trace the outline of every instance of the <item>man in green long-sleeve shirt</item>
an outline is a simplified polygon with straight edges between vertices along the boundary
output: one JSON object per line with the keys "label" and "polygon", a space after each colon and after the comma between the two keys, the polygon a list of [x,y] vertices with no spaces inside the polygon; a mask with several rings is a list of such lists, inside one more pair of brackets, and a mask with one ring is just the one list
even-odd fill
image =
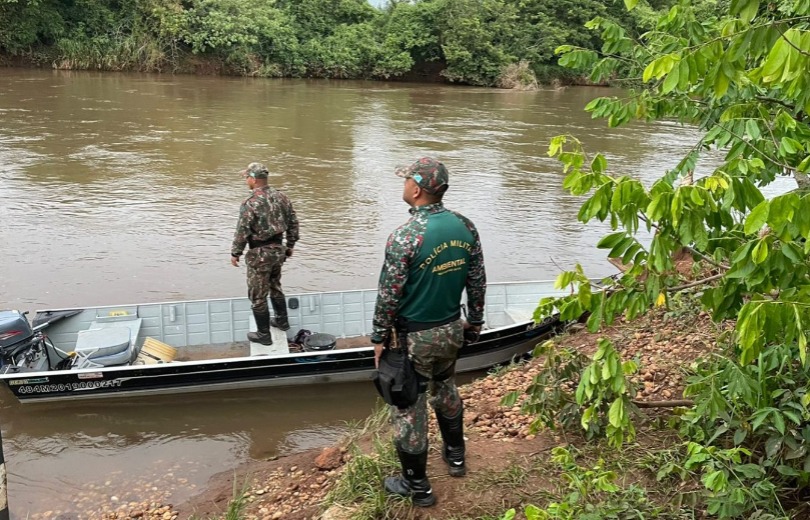
{"label": "man in green long-sleeve shirt", "polygon": [[[281,271],[285,260],[293,254],[295,244],[299,239],[299,223],[291,202],[284,193],[268,185],[269,170],[262,164],[253,162],[242,173],[251,194],[240,206],[239,217],[231,248],[231,264],[238,267],[240,258],[246,246],[250,248],[246,254],[248,294],[257,328],[256,332],[248,332],[248,341],[272,345],[271,325],[285,331],[290,328],[287,312],[286,299],[281,286]],[[275,316],[271,321],[267,300],[269,294]]]}
{"label": "man in green long-sleeve shirt", "polygon": [[[411,219],[391,233],[386,245],[384,264],[381,271],[373,323],[372,342],[376,344],[376,354],[378,359],[393,328],[399,338],[406,336],[406,344],[415,369],[429,384],[431,396],[430,403],[435,410],[443,441],[443,457],[453,477],[466,474],[463,429],[463,405],[454,381],[455,366],[465,329],[477,334],[483,322],[486,279],[482,249],[477,229],[469,219],[444,207],[441,200],[449,185],[447,168],[434,158],[423,157],[407,168],[398,169],[396,173],[405,179],[403,200],[411,206]],[[436,502],[426,474],[427,450],[427,397],[423,391],[414,405],[405,409],[392,407],[395,446],[402,466],[402,477],[387,477],[384,488],[390,493],[411,497],[417,506],[429,506]],[[467,293],[467,321],[461,318],[461,297],[465,288]]]}

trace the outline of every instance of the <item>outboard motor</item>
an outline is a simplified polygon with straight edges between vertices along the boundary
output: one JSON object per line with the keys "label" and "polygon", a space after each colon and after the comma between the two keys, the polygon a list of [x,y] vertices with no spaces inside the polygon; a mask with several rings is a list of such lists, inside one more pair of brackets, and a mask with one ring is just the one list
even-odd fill
{"label": "outboard motor", "polygon": [[33,331],[24,313],[14,310],[0,311],[0,367],[7,365],[16,365],[21,355],[29,351],[34,347],[38,347],[42,340],[42,336]]}

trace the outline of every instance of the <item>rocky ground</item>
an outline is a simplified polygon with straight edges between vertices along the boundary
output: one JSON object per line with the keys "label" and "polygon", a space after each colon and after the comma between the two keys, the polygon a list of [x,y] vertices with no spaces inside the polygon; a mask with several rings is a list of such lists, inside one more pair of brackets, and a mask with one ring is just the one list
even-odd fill
{"label": "rocky ground", "polygon": [[[531,467],[534,459],[566,441],[555,431],[531,432],[529,426],[533,418],[522,413],[518,404],[508,409],[500,405],[501,397],[512,391],[524,391],[541,369],[541,360],[535,359],[507,370],[502,370],[460,388],[465,404],[465,423],[468,447],[468,477],[460,479],[449,477],[439,454],[436,423],[430,424],[433,434],[428,470],[438,502],[433,508],[403,511],[397,518],[436,519],[482,516],[518,506],[549,484],[545,479],[515,479],[514,485],[503,487],[495,476],[515,471],[515,467]],[[192,518],[209,519],[226,517],[235,497],[241,497],[241,518],[252,520],[286,519],[295,520],[352,518],[352,511],[333,508],[324,516],[323,502],[351,454],[346,446],[334,446],[321,450],[313,450],[270,461],[258,461],[224,473],[212,479],[207,490],[183,504],[169,505],[161,492],[154,492],[154,499],[144,502],[112,503],[83,514],[81,518],[168,520]],[[632,379],[638,386],[637,401],[658,402],[682,398],[684,367],[697,357],[713,349],[719,333],[731,325],[714,325],[705,313],[683,312],[679,314],[658,310],[632,323],[620,321],[599,335],[610,338],[625,359],[639,359],[641,371]],[[588,354],[594,352],[597,336],[581,330],[581,326],[558,338],[558,342]],[[645,435],[640,430],[639,441]]]}

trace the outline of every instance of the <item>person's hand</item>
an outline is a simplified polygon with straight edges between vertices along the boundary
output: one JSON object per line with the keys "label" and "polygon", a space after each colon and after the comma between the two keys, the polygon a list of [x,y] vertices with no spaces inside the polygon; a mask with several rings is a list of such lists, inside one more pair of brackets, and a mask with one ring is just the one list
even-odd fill
{"label": "person's hand", "polygon": [[379,368],[379,363],[384,347],[382,344],[376,344],[374,345],[375,351],[375,368]]}
{"label": "person's hand", "polygon": [[235,267],[239,267],[239,257],[231,256],[231,264]]}
{"label": "person's hand", "polygon": [[287,249],[286,247],[285,253],[286,257],[290,257],[293,256],[293,248],[289,247]]}
{"label": "person's hand", "polygon": [[481,325],[473,325],[465,321],[464,320],[463,326],[464,330],[463,334],[464,338],[464,343],[474,343],[478,341],[480,335]]}

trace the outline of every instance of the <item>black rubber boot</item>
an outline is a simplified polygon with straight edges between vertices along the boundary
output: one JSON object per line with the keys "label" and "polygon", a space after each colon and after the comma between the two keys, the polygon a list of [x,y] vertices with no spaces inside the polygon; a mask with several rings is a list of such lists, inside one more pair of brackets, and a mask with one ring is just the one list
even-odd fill
{"label": "black rubber boot", "polygon": [[265,345],[272,345],[272,335],[269,330],[270,322],[269,313],[268,309],[263,312],[254,310],[253,313],[257,328],[257,332],[249,332],[247,335],[248,341],[258,343]]}
{"label": "black rubber boot", "polygon": [[436,499],[426,474],[427,456],[427,451],[416,454],[410,454],[397,449],[397,453],[402,467],[402,476],[387,477],[384,482],[384,489],[389,493],[411,498],[414,505],[420,507],[429,507],[436,503]]}
{"label": "black rubber boot", "polygon": [[280,298],[271,298],[271,301],[275,316],[269,321],[271,326],[281,329],[282,331],[286,331],[290,329],[288,318],[286,300],[285,296]]}
{"label": "black rubber boot", "polygon": [[466,475],[465,456],[465,444],[463,430],[463,405],[455,417],[446,417],[437,410],[436,413],[437,420],[443,440],[442,453],[443,460],[447,463],[449,474],[455,477],[460,477]]}

